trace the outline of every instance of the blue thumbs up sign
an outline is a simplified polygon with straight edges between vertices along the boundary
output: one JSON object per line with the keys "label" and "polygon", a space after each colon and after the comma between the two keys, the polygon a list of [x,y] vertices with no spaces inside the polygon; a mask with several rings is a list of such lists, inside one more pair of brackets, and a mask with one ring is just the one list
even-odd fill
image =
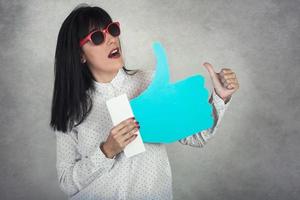
{"label": "blue thumbs up sign", "polygon": [[174,83],[170,82],[169,66],[167,60],[165,51],[159,42],[153,42],[153,49],[157,60],[155,74],[153,79],[147,89],[142,92],[139,96],[130,100],[130,104],[132,108],[135,117],[140,125],[140,132],[143,142],[156,143],[168,143],[175,142],[181,139],[212,127],[214,122],[212,105],[208,101],[209,91],[205,88],[204,79],[201,75],[195,75]]}

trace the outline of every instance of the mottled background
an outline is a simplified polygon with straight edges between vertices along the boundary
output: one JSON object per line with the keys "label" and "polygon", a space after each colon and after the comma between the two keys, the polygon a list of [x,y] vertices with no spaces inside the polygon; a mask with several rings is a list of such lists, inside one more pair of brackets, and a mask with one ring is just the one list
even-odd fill
{"label": "mottled background", "polygon": [[[234,95],[230,106],[226,112],[216,137],[203,148],[194,148],[176,143],[167,146],[173,174],[174,199],[200,199],[204,200],[243,199],[300,199],[300,138],[299,134],[300,110],[300,56],[300,0],[256,0],[240,1],[236,0],[196,1],[123,1],[114,1],[89,1],[91,5],[101,6],[109,12],[114,20],[119,20],[122,27],[121,39],[127,67],[132,69],[141,68],[155,68],[155,61],[151,46],[153,41],[159,40],[166,49],[171,71],[172,80],[178,80],[197,73],[204,75],[207,79],[207,87],[212,88],[211,81],[206,70],[201,65],[205,60],[214,65],[217,72],[223,67],[229,67],[236,72],[241,87]],[[1,68],[0,79],[0,128],[1,132],[0,155],[0,199],[66,199],[65,194],[58,187],[55,164],[56,156],[55,137],[49,127],[51,101],[53,86],[53,64],[57,35],[63,20],[80,1],[46,1],[30,0],[24,1],[0,0],[0,64]]]}

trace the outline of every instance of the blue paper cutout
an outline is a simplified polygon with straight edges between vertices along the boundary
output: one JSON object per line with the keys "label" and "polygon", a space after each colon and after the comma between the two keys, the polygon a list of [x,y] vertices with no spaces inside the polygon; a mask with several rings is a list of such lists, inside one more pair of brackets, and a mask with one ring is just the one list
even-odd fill
{"label": "blue paper cutout", "polygon": [[159,42],[154,42],[152,47],[154,51],[157,60],[155,74],[152,82],[145,91],[135,98],[131,99],[130,102],[134,115],[140,126],[140,132],[143,142],[160,143],[169,143],[178,141],[178,140],[197,133],[201,131],[212,127],[213,123],[212,105],[208,101],[208,92],[204,85],[204,78],[200,75],[195,75],[180,81],[174,83],[170,83],[169,68],[165,52],[162,46]]}

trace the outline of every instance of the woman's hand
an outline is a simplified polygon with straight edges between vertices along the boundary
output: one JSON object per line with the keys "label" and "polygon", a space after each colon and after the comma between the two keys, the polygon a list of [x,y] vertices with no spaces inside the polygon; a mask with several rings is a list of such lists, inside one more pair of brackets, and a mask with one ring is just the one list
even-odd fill
{"label": "woman's hand", "polygon": [[231,69],[227,68],[222,68],[220,72],[218,73],[215,72],[212,65],[211,64],[206,62],[203,65],[207,70],[209,73],[213,83],[214,89],[217,95],[221,97],[225,102],[226,103],[230,100],[231,96],[239,87],[239,84],[236,75]]}
{"label": "woman's hand", "polygon": [[131,142],[137,137],[136,133],[140,127],[138,122],[134,118],[130,118],[121,122],[110,130],[110,133],[106,141],[107,142],[102,143],[100,147],[103,152],[106,156],[106,157],[111,158],[113,157],[120,152]]}

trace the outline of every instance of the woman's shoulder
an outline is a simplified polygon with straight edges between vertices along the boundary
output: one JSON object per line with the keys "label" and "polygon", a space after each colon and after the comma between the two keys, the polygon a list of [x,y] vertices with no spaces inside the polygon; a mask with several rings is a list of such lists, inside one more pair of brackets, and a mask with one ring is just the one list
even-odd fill
{"label": "woman's shoulder", "polygon": [[142,91],[144,90],[149,86],[153,79],[154,78],[155,70],[150,68],[141,68],[137,69],[136,73],[133,74],[135,75],[128,75],[126,76],[130,79],[129,83],[131,84],[134,89],[135,87],[138,91]]}
{"label": "woman's shoulder", "polygon": [[148,83],[150,83],[154,77],[155,71],[155,69],[147,68],[140,68],[142,69],[138,69],[138,70],[135,77],[136,77],[137,80],[140,81]]}

